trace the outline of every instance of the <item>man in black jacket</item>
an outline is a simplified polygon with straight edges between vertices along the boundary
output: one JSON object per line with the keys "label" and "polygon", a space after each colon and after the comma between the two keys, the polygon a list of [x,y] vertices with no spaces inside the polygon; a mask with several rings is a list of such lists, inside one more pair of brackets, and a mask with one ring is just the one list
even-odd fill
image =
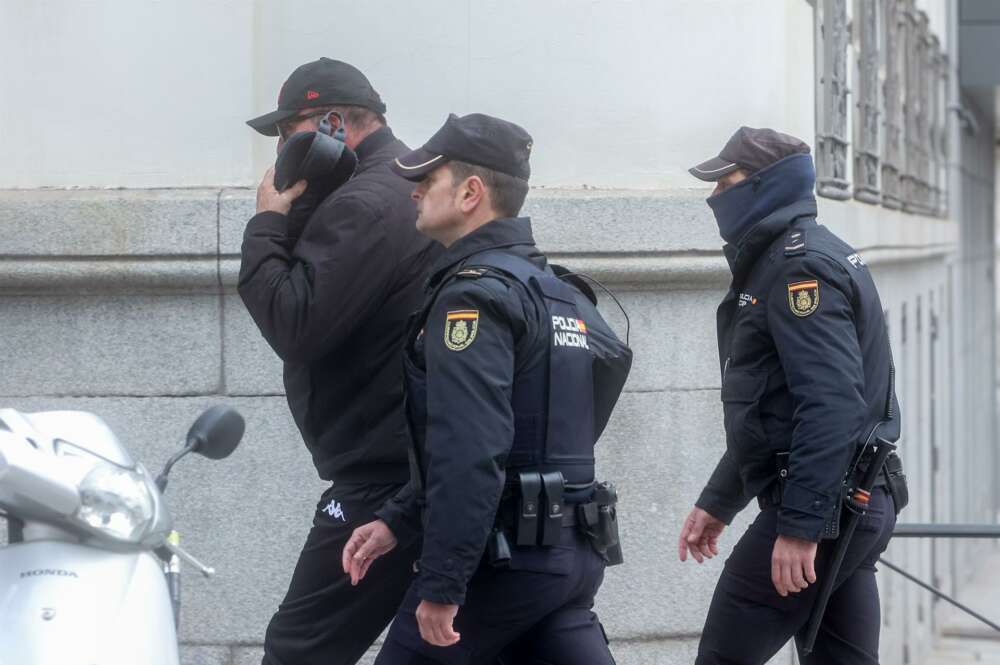
{"label": "man in black jacket", "polygon": [[379,562],[382,585],[364,590],[354,588],[337,568],[342,549],[355,526],[372,521],[376,509],[408,482],[407,431],[402,406],[401,350],[406,317],[422,303],[421,286],[439,247],[415,231],[416,212],[408,184],[391,173],[389,164],[409,150],[384,123],[386,107],[363,73],[345,63],[324,58],[297,68],[282,87],[276,110],[247,123],[262,134],[279,137],[278,149],[295,132],[316,131],[324,117],[344,129],[346,146],[356,152],[359,161],[353,177],[321,202],[303,226],[288,217],[293,201],[307,188],[304,181],[280,193],[275,188],[272,168],[257,190],[257,213],[248,223],[243,240],[239,292],[261,333],[284,362],[284,383],[290,409],[321,478],[332,483],[319,502],[286,597],[268,625],[263,665],[344,665],[355,663],[390,621],[410,581],[412,561],[419,557],[418,547],[401,548]]}
{"label": "man in black jacket", "polygon": [[[717,322],[727,449],[684,524],[678,546],[682,562],[690,554],[700,563],[718,553],[718,535],[755,496],[762,510],[727,561],[712,601],[699,648],[698,665],[766,663],[793,635],[801,642],[836,535],[845,476],[855,482],[870,458],[866,444],[877,436],[893,442],[899,438],[900,416],[893,388],[892,360],[882,306],[869,269],[852,248],[816,222],[815,173],[807,144],[772,130],[741,128],[718,156],[690,170],[694,176],[717,184],[708,202],[715,214],[733,275],[732,286],[718,310]],[[880,620],[874,564],[887,544],[903,501],[887,489],[890,474],[885,474],[872,494],[867,514],[850,542],[812,655],[800,654],[801,663],[877,663]]]}

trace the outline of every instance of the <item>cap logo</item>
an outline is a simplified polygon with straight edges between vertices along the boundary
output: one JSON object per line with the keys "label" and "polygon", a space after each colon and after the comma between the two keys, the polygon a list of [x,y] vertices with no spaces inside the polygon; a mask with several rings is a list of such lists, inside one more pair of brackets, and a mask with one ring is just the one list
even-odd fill
{"label": "cap logo", "polygon": [[316,91],[311,90],[307,90],[306,96],[307,100],[314,100],[320,97],[320,93]]}

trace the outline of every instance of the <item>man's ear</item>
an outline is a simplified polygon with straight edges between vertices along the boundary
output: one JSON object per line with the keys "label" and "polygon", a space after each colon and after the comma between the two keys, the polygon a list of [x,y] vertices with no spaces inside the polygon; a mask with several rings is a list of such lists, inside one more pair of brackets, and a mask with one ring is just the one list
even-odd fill
{"label": "man's ear", "polygon": [[481,178],[477,176],[471,176],[462,183],[459,189],[459,199],[458,204],[461,211],[466,214],[470,214],[474,211],[481,205],[488,201],[488,194],[487,189]]}

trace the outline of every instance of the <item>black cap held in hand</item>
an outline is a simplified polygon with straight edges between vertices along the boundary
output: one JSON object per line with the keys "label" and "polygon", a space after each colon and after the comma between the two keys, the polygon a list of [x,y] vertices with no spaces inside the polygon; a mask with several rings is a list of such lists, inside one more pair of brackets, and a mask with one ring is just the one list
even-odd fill
{"label": "black cap held in hand", "polygon": [[450,160],[460,161],[494,170],[527,181],[530,176],[529,159],[533,143],[530,135],[520,126],[504,120],[483,114],[471,114],[460,117],[451,113],[443,126],[420,148],[396,159],[391,166],[397,174],[409,180],[416,181],[422,180],[429,173]]}
{"label": "black cap held in hand", "polygon": [[348,63],[324,57],[300,66],[287,79],[280,90],[276,110],[248,121],[248,125],[260,133],[269,136],[278,136],[277,123],[292,117],[303,109],[321,106],[340,105],[362,106],[380,114],[385,113],[386,107],[379,95],[362,72]]}
{"label": "black cap held in hand", "polygon": [[718,156],[689,169],[690,174],[704,181],[716,181],[741,167],[750,175],[790,155],[810,152],[809,146],[798,138],[766,128],[752,128],[743,126],[731,137]]}

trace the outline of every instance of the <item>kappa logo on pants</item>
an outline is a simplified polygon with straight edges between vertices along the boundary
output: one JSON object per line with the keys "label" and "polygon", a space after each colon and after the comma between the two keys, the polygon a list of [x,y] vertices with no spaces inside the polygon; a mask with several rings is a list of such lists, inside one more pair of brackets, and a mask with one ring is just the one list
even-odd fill
{"label": "kappa logo on pants", "polygon": [[346,517],[339,502],[334,499],[333,498],[326,507],[321,509],[335,519],[339,519],[346,523]]}

